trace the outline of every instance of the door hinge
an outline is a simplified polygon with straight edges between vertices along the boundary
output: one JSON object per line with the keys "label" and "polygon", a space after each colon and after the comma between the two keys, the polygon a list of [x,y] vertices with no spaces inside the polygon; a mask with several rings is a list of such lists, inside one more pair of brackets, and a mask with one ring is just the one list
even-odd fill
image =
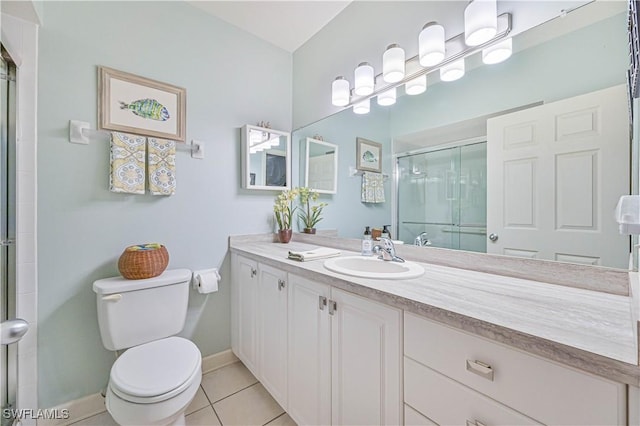
{"label": "door hinge", "polygon": [[320,295],[319,298],[319,308],[320,310],[324,310],[324,309],[327,305],[327,298],[323,296]]}

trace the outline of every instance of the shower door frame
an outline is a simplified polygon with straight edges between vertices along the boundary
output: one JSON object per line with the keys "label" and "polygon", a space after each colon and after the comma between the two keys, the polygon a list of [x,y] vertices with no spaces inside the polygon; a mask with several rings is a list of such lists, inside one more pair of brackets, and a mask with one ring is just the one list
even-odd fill
{"label": "shower door frame", "polygon": [[406,157],[430,153],[455,148],[460,148],[466,146],[487,143],[487,135],[482,135],[471,138],[462,139],[409,151],[398,153],[393,155],[394,168],[393,172],[395,181],[393,187],[392,221],[394,233],[399,239],[400,231],[400,219],[399,217],[400,203],[399,191],[400,179],[399,160]]}

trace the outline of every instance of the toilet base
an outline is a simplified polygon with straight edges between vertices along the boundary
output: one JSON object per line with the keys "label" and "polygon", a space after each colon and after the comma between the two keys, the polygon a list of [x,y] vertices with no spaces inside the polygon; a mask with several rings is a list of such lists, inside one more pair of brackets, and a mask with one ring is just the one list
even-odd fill
{"label": "toilet base", "polygon": [[146,404],[134,403],[121,398],[113,392],[109,385],[106,394],[106,406],[107,410],[118,424],[122,426],[185,426],[185,410],[192,401],[200,385],[201,379],[201,374],[199,374],[188,388],[178,395],[161,402]]}

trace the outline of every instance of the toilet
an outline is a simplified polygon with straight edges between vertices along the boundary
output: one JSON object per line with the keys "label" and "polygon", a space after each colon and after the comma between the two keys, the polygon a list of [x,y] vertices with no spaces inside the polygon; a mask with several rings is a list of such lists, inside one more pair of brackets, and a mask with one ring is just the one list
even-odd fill
{"label": "toilet", "polygon": [[175,335],[183,329],[186,318],[191,271],[184,269],[166,270],[159,277],[137,280],[130,280],[120,277],[102,279],[94,282],[93,289],[97,296],[98,320],[103,346],[109,350],[118,351],[124,350],[112,366],[106,394],[106,408],[116,422],[121,425],[185,425],[184,412],[195,396],[201,381],[201,353],[193,342]]}

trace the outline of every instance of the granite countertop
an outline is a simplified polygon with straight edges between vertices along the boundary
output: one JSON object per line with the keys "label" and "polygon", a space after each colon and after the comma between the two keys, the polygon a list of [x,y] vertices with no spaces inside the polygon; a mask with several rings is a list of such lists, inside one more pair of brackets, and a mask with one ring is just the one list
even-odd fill
{"label": "granite countertop", "polygon": [[[419,262],[426,271],[421,277],[401,280],[365,279],[332,272],[323,266],[324,260],[300,262],[287,259],[288,250],[308,250],[318,246],[305,243],[293,242],[285,245],[276,243],[232,241],[230,247],[232,251],[287,271],[343,289],[426,317],[450,326],[464,330],[534,354],[620,382],[639,386],[640,380],[636,324],[633,318],[633,301],[631,297],[522,279]],[[341,250],[343,256],[360,255],[351,251]]]}

